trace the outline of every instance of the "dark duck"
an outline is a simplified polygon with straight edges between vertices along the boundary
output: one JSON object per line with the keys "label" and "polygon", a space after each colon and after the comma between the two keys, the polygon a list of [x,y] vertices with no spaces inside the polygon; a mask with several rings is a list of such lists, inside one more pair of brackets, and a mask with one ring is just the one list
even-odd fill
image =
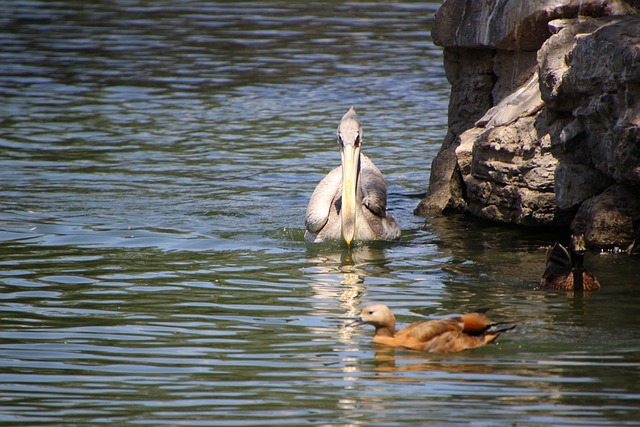
{"label": "dark duck", "polygon": [[546,267],[540,282],[542,288],[556,290],[577,290],[592,291],[600,289],[600,284],[595,276],[584,268],[584,257],[586,250],[584,235],[571,235],[569,250],[557,241],[554,246],[547,251],[546,262]]}

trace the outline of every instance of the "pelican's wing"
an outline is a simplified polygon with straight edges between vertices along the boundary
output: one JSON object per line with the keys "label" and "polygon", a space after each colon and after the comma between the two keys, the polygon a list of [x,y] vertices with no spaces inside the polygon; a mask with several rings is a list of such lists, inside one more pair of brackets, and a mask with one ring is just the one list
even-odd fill
{"label": "pelican's wing", "polygon": [[386,217],[387,189],[387,185],[380,171],[368,157],[361,155],[360,188],[362,192],[362,202],[365,207],[375,215],[381,218]]}
{"label": "pelican's wing", "polygon": [[342,171],[341,167],[337,167],[327,174],[319,183],[313,193],[309,202],[305,218],[305,226],[308,231],[312,233],[318,233],[324,227],[328,220],[331,205],[341,192],[341,187]]}

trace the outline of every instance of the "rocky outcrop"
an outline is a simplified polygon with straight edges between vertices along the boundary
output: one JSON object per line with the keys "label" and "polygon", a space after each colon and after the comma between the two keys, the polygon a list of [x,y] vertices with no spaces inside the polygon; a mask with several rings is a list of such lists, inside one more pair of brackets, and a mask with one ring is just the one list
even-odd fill
{"label": "rocky outcrop", "polygon": [[485,219],[529,226],[563,226],[585,235],[589,246],[602,248],[625,247],[632,242],[635,224],[640,222],[640,15],[636,15],[640,2],[613,0],[552,1],[498,0],[489,3],[472,0],[445,0],[435,17],[432,33],[435,43],[444,47],[444,63],[446,75],[452,87],[449,109],[449,131],[433,164],[427,195],[415,213],[465,211]]}

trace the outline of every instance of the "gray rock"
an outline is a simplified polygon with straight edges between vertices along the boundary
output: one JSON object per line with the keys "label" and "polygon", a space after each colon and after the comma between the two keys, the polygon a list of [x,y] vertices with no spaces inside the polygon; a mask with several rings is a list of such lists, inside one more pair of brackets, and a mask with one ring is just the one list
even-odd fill
{"label": "gray rock", "polygon": [[434,42],[444,47],[445,72],[452,87],[449,109],[449,132],[433,164],[429,191],[415,212],[460,210],[494,221],[533,226],[568,226],[585,233],[589,246],[608,247],[627,245],[640,221],[640,196],[632,189],[640,183],[640,16],[634,14],[640,3],[617,0],[580,0],[533,2],[522,0],[497,0],[489,3],[472,0],[446,0],[436,14],[432,31]]}
{"label": "gray rock", "polygon": [[[553,174],[557,165],[557,159],[550,153],[550,140],[547,135],[539,135],[534,125],[540,118],[539,112],[527,117],[520,117],[515,121],[485,129],[477,127],[466,131],[460,138],[461,143],[455,151],[467,192],[465,199],[468,203],[468,209],[471,213],[487,219],[524,225],[557,225],[557,219],[554,214],[555,206],[553,188]],[[542,204],[537,211],[532,203],[536,200]]]}
{"label": "gray rock", "polygon": [[555,170],[554,183],[557,204],[559,209],[564,210],[570,209],[580,205],[584,201],[600,193],[612,184],[612,180],[609,179],[595,169],[582,164],[566,163],[560,162]]}
{"label": "gray rock", "polygon": [[617,182],[640,184],[640,16],[618,17],[603,21],[601,26],[592,33],[579,38],[572,52],[572,60],[563,80],[562,91],[571,95],[575,101],[572,113],[583,126],[585,130],[584,143],[595,168],[605,175],[612,178]]}
{"label": "gray rock", "polygon": [[451,147],[450,148],[440,151],[432,163],[430,179],[427,195],[414,211],[415,215],[425,215],[432,212],[462,211],[467,203],[463,199],[462,179],[460,175],[459,167],[456,161],[455,148]]}
{"label": "gray rock", "polygon": [[445,74],[452,86],[449,107],[449,130],[454,139],[466,130],[474,126],[475,122],[483,116],[492,105],[492,97],[491,92],[494,85],[493,62],[493,53],[486,50],[458,49],[446,49],[444,57]]}
{"label": "gray rock", "polygon": [[548,24],[551,20],[581,15],[594,17],[631,14],[634,8],[622,0],[607,1],[603,0],[566,0],[562,1],[498,0],[487,2],[472,0],[445,0],[435,15],[432,33],[434,44],[445,47],[483,48],[507,50],[536,51],[551,34]]}
{"label": "gray rock", "polygon": [[600,194],[589,199],[582,204],[571,225],[572,233],[584,233],[588,246],[606,249],[625,249],[634,241],[634,221],[640,214],[640,192],[630,187],[622,185],[613,185]]}
{"label": "gray rock", "polygon": [[487,128],[498,126],[505,126],[510,124],[519,118],[529,116],[534,114],[541,110],[544,104],[541,97],[538,81],[538,75],[536,70],[530,78],[495,106],[489,109],[486,113],[475,125]]}
{"label": "gray rock", "polygon": [[492,97],[493,105],[500,103],[505,98],[509,96],[520,88],[537,70],[537,52],[511,51],[497,50],[493,56],[493,72],[495,82],[492,91]]}

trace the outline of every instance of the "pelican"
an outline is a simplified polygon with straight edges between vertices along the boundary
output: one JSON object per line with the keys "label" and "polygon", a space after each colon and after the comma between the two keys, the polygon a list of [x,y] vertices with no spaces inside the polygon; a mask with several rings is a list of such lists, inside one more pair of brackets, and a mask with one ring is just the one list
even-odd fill
{"label": "pelican", "polygon": [[362,127],[352,106],[342,118],[337,131],[337,135],[341,153],[342,165],[334,169],[319,182],[311,197],[305,217],[305,242],[323,242],[343,239],[349,247],[352,241],[383,240],[399,239],[401,232],[399,224],[392,216],[386,213],[387,186],[382,174],[370,159],[361,153],[361,146],[363,139]]}

